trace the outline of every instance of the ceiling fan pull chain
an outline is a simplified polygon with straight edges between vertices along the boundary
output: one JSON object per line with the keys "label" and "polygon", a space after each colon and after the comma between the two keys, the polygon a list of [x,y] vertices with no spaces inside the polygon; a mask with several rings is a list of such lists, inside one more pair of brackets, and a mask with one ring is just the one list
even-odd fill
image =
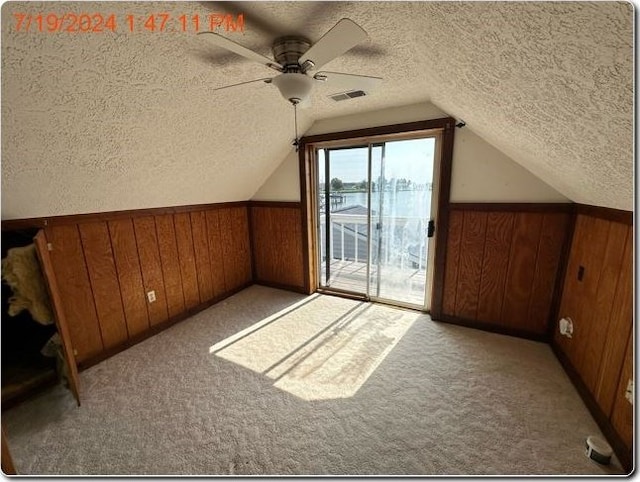
{"label": "ceiling fan pull chain", "polygon": [[294,109],[294,122],[295,138],[293,144],[295,146],[296,152],[298,152],[299,144],[298,140],[297,119],[297,102],[292,102]]}

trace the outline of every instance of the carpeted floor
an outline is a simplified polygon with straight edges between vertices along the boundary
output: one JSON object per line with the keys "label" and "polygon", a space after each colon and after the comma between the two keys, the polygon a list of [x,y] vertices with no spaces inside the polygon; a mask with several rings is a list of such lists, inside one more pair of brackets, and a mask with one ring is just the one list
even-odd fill
{"label": "carpeted floor", "polygon": [[547,345],[435,322],[420,313],[321,295],[309,297],[255,285],[197,315],[81,373],[82,405],[79,409],[70,395],[60,386],[4,413],[2,419],[17,468],[20,474],[416,474],[610,474],[620,469],[601,467],[584,456],[585,437],[601,433]]}

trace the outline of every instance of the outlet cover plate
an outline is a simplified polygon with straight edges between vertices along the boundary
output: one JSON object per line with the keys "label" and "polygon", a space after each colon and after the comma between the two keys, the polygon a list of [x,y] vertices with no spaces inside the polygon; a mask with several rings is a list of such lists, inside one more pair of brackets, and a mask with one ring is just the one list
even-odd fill
{"label": "outlet cover plate", "polygon": [[625,398],[632,404],[633,404],[634,386],[634,381],[631,379],[629,379],[625,394]]}

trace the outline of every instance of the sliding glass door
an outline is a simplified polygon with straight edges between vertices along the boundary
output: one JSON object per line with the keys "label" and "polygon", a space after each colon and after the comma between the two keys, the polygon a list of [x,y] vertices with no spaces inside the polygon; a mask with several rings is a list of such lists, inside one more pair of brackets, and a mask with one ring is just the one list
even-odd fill
{"label": "sliding glass door", "polygon": [[322,288],[363,295],[373,299],[427,309],[432,250],[430,244],[433,227],[432,199],[435,191],[433,184],[438,136],[423,138],[370,143],[344,147],[329,147],[316,149],[317,173],[317,241],[320,272],[319,284]]}

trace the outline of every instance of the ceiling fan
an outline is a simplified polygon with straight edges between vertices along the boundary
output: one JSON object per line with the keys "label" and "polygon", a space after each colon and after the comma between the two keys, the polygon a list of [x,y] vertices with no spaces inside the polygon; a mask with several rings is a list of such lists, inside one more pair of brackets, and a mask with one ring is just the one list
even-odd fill
{"label": "ceiling fan", "polygon": [[349,18],[343,18],[313,45],[306,37],[296,35],[279,37],[272,44],[273,60],[214,32],[200,32],[199,35],[204,35],[216,46],[220,47],[277,71],[279,75],[252,80],[213,89],[219,90],[257,82],[263,82],[275,85],[285,99],[295,107],[309,97],[315,82],[324,82],[335,87],[336,91],[363,90],[372,90],[382,79],[378,77],[326,71],[318,71],[318,69],[362,42],[367,38],[367,32]]}

